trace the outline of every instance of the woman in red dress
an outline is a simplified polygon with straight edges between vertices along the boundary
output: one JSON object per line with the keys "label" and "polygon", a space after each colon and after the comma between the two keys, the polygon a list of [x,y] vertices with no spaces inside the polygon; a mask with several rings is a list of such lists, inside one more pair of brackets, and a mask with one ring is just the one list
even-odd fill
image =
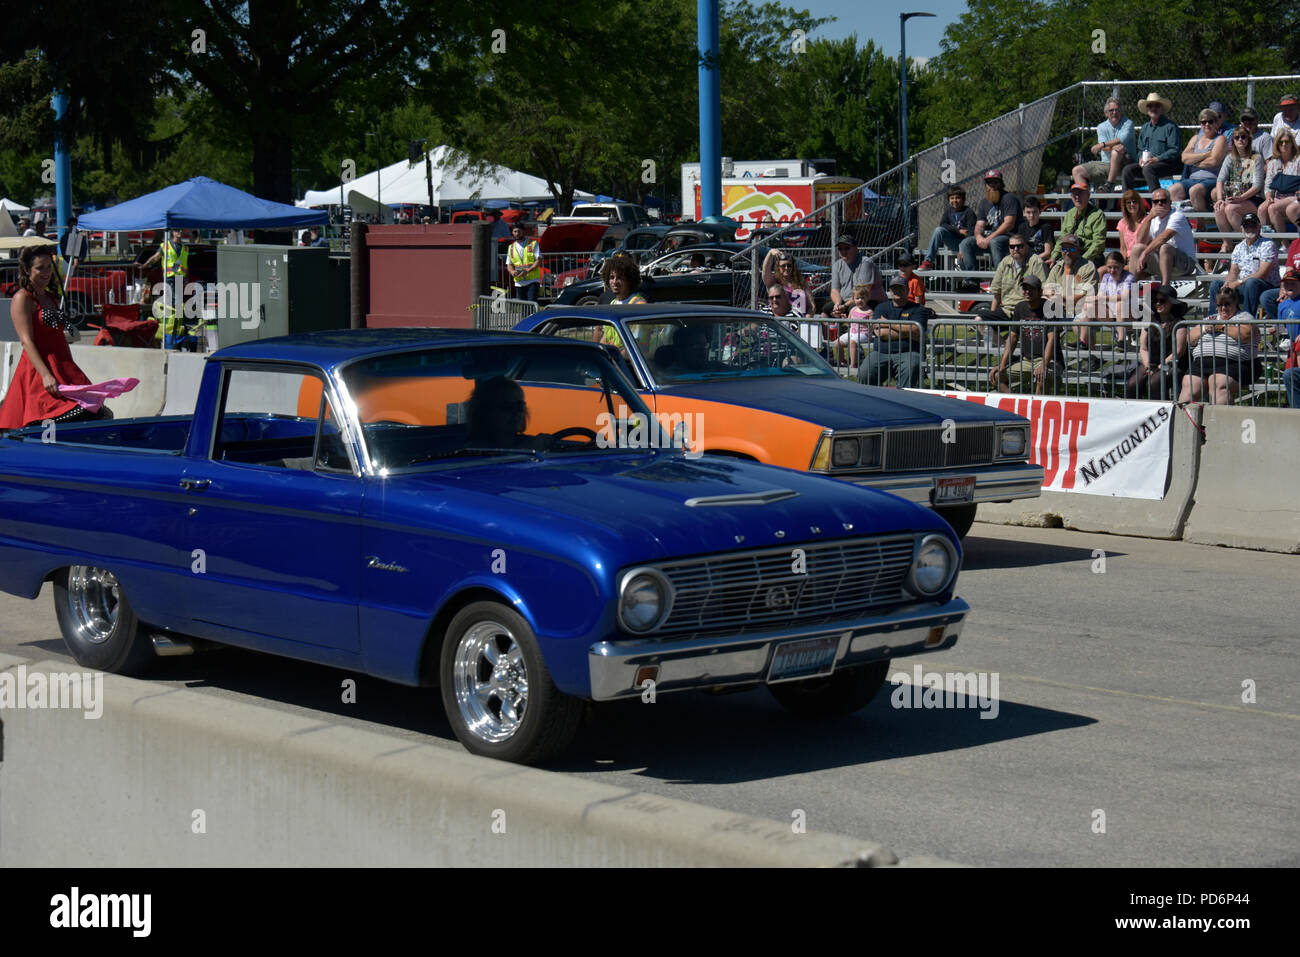
{"label": "woman in red dress", "polygon": [[0,411],[0,430],[20,428],[49,420],[68,421],[106,417],[103,413],[89,413],[74,400],[60,395],[59,385],[90,385],[90,381],[74,361],[63,330],[72,325],[48,288],[54,276],[52,247],[27,246],[21,250],[19,258],[19,289],[11,303],[11,318],[23,351]]}

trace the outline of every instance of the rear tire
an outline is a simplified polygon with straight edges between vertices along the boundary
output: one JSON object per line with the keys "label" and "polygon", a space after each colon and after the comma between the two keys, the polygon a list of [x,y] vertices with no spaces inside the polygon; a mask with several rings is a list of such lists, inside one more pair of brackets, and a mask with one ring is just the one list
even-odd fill
{"label": "rear tire", "polygon": [[959,539],[964,539],[970,530],[976,517],[977,505],[972,504],[963,506],[936,509],[937,513],[951,526]]}
{"label": "rear tire", "polygon": [[768,690],[781,705],[793,714],[808,718],[842,717],[858,711],[872,700],[884,684],[889,670],[890,660],[886,660],[840,669],[828,676],[769,685]]}
{"label": "rear tire", "polygon": [[127,675],[137,675],[145,672],[158,661],[151,645],[116,577],[107,570],[89,566],[72,566],[59,571],[54,578],[54,598],[57,618],[66,644],[77,663],[87,668]]}
{"label": "rear tire", "polygon": [[471,753],[523,764],[540,764],[567,749],[577,731],[585,711],[585,701],[559,692],[545,666],[539,644],[525,619],[513,610],[491,600],[470,604],[454,617],[447,629],[440,654],[440,682],[443,705],[455,735]]}

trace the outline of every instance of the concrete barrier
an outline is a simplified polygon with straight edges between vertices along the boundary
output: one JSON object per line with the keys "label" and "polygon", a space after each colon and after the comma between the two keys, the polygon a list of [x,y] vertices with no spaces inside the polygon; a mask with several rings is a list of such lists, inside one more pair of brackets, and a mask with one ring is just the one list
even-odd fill
{"label": "concrete barrier", "polygon": [[73,345],[71,349],[74,360],[92,382],[100,382],[111,378],[133,377],[140,380],[140,384],[131,392],[107,403],[117,418],[152,416],[160,415],[164,406],[166,365],[168,355],[165,350],[83,345]]}
{"label": "concrete barrier", "polygon": [[[365,731],[182,689],[109,675],[102,677],[102,717],[88,720],[80,710],[0,710],[0,868],[20,866],[792,866],[874,866],[900,864],[890,850],[870,842],[818,832],[793,833],[791,823],[771,821],[540,770],[474,757],[461,750]],[[0,655],[0,680],[22,666],[28,674],[70,671],[69,664]],[[906,866],[945,865],[944,861],[919,856],[900,862]]]}
{"label": "concrete barrier", "polygon": [[1184,535],[1185,541],[1300,554],[1300,433],[1300,412],[1288,409],[1204,406],[1205,444],[1201,453],[1198,485]]}
{"label": "concrete barrier", "polygon": [[22,345],[17,342],[3,342],[3,356],[0,362],[0,402],[7,391],[17,364],[22,353]]}
{"label": "concrete barrier", "polygon": [[1197,485],[1201,454],[1201,405],[1188,406],[1187,413],[1176,409],[1170,424],[1171,452],[1166,494],[1161,500],[1110,497],[1079,493],[1046,491],[1038,498],[1007,503],[979,505],[977,515],[979,521],[997,524],[1039,527],[1064,527],[1076,530],[1178,540],[1182,535]]}
{"label": "concrete barrier", "polygon": [[195,409],[203,371],[206,361],[206,354],[170,352],[167,359],[165,385],[165,400],[162,415],[191,415]]}

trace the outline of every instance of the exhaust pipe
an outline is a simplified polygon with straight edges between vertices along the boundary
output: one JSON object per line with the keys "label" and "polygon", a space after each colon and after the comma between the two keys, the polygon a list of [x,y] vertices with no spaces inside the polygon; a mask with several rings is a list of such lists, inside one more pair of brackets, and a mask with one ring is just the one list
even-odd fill
{"label": "exhaust pipe", "polygon": [[155,633],[151,638],[154,651],[160,657],[186,656],[194,654],[196,649],[192,641],[182,638],[175,638]]}

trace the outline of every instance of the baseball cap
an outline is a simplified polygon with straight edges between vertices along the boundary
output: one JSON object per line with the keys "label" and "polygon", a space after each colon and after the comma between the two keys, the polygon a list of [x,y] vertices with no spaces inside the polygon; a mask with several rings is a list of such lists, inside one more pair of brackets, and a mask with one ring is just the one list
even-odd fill
{"label": "baseball cap", "polygon": [[1076,247],[1080,245],[1079,241],[1076,235],[1072,234],[1066,234],[1058,238],[1058,245],[1063,245],[1067,243],[1075,245]]}
{"label": "baseball cap", "polygon": [[1252,107],[1247,107],[1240,112],[1240,120],[1258,120],[1258,112]]}
{"label": "baseball cap", "polygon": [[1042,280],[1037,276],[1032,274],[1028,274],[1021,280],[1020,284],[1021,288],[1028,287],[1041,291],[1042,287]]}
{"label": "baseball cap", "polygon": [[1292,269],[1283,274],[1281,278],[1281,282],[1291,282],[1300,283],[1300,271]]}
{"label": "baseball cap", "polygon": [[906,289],[908,286],[908,281],[900,274],[895,274],[891,279],[889,283],[889,289],[900,288]]}
{"label": "baseball cap", "polygon": [[1289,105],[1296,105],[1300,100],[1298,100],[1297,95],[1293,93],[1289,93],[1282,96],[1278,105],[1282,106]]}
{"label": "baseball cap", "polygon": [[897,257],[896,264],[899,266],[911,266],[915,265],[915,262],[911,256],[905,253]]}
{"label": "baseball cap", "polygon": [[1260,221],[1256,213],[1246,213],[1241,220],[1241,226],[1251,225],[1258,226],[1260,225]]}
{"label": "baseball cap", "polygon": [[1207,108],[1219,114],[1225,114],[1228,112],[1225,105],[1220,101],[1215,100],[1209,103]]}
{"label": "baseball cap", "polygon": [[1076,190],[1090,191],[1090,185],[1088,181],[1080,179],[1073,182],[1070,188],[1071,193]]}
{"label": "baseball cap", "polygon": [[857,246],[853,237],[847,233],[841,233],[838,238],[836,243],[837,247],[843,245]]}
{"label": "baseball cap", "polygon": [[1000,169],[995,168],[987,171],[984,177],[985,182],[986,181],[995,179],[1000,181],[1004,179]]}

